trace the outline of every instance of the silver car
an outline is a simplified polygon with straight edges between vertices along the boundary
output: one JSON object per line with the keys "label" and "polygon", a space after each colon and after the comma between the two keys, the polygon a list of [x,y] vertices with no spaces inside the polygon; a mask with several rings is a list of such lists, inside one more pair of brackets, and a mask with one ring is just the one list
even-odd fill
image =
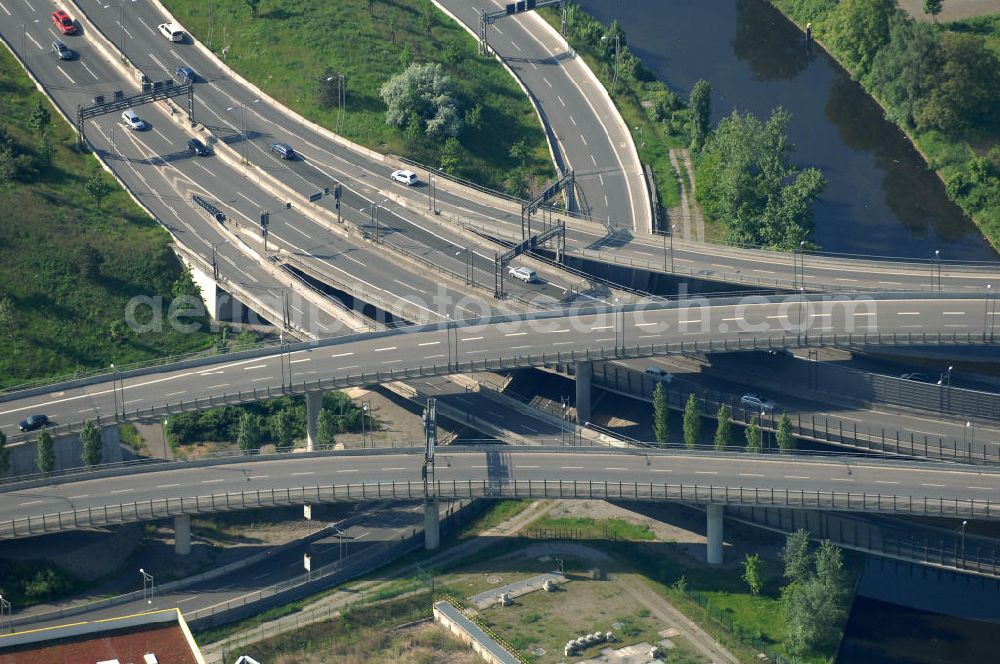
{"label": "silver car", "polygon": [[741,405],[746,409],[761,412],[771,412],[776,408],[776,404],[772,401],[763,398],[757,395],[748,393],[743,395],[741,398]]}

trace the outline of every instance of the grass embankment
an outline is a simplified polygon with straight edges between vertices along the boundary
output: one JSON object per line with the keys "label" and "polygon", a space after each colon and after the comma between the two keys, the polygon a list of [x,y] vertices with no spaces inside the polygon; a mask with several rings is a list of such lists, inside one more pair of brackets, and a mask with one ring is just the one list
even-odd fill
{"label": "grass embankment", "polygon": [[[7,130],[17,168],[10,181],[0,176],[0,208],[7,212],[0,226],[0,334],[4,348],[0,356],[0,388],[15,385],[31,380],[118,365],[206,348],[212,342],[209,332],[181,333],[165,325],[162,332],[136,334],[124,325],[126,303],[135,296],[163,296],[163,311],[169,305],[172,284],[181,274],[181,266],[169,248],[170,236],[131,201],[127,194],[115,186],[99,207],[85,191],[86,182],[100,170],[96,158],[75,152],[75,134],[39,92],[7,50],[0,47],[0,129]],[[31,117],[38,103],[51,114],[47,143],[31,127]]]}
{"label": "grass embankment", "polygon": [[529,524],[525,530],[529,537],[553,537],[577,539],[590,539],[633,540],[638,541],[655,539],[655,535],[646,525],[638,524],[620,518],[596,519],[573,517],[554,517],[546,515]]}
{"label": "grass embankment", "polygon": [[554,175],[544,134],[530,102],[504,68],[492,58],[479,57],[474,38],[427,0],[370,2],[363,0],[328,2],[321,0],[271,0],[262,6],[259,16],[252,20],[244,0],[215,0],[213,30],[209,31],[210,4],[200,0],[166,0],[165,5],[191,33],[218,54],[228,45],[226,64],[287,106],[333,131],[337,128],[338,108],[321,105],[320,85],[330,70],[346,76],[346,109],[339,135],[382,153],[395,153],[437,168],[444,143],[421,135],[411,136],[386,124],[386,107],[379,94],[380,86],[411,63],[439,63],[459,89],[462,114],[480,103],[483,109],[479,129],[466,124],[459,137],[462,147],[457,175],[490,187],[512,191],[518,188],[515,176],[522,159],[511,155],[511,148],[522,141],[527,148],[526,170],[538,183]]}
{"label": "grass embankment", "polygon": [[[680,205],[680,190],[677,173],[670,162],[669,152],[671,148],[686,148],[689,142],[685,122],[686,109],[667,87],[639,62],[633,77],[631,67],[622,67],[614,93],[611,97],[624,121],[630,129],[642,163],[650,166],[654,174],[660,208],[660,218],[664,219],[663,210]],[[578,6],[571,6],[567,41],[609,92],[614,74],[613,56],[609,55],[600,39],[606,32],[606,27],[587,14]],[[561,23],[561,14],[554,10],[543,10],[538,13],[558,31]]]}
{"label": "grass embankment", "polygon": [[[992,118],[986,121],[974,121],[947,131],[917,123],[897,122],[897,126],[906,134],[945,184],[946,193],[976,224],[991,245],[1000,252],[1000,116],[995,109],[983,108],[992,112]],[[874,83],[868,73],[851,66],[843,46],[832,32],[839,6],[832,0],[773,0],[772,4],[786,16],[801,26],[811,21],[816,39],[865,89],[891,115],[904,114],[901,108],[893,108],[881,92],[885,82]],[[974,35],[982,39],[987,50],[1000,57],[1000,14],[949,22],[942,22],[934,25],[938,40],[949,33]],[[960,74],[955,79],[1000,75],[996,70]],[[954,85],[947,95],[960,95],[960,80],[953,80]],[[896,35],[888,35],[886,41],[896,39]],[[893,9],[901,15],[904,11],[897,7]],[[879,48],[893,48],[893,43]],[[876,27],[868,26],[873,33]]]}

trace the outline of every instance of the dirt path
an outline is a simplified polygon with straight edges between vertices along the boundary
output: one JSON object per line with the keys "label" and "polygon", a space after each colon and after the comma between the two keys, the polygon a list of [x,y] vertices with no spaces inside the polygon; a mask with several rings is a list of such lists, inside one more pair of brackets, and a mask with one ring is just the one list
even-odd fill
{"label": "dirt path", "polygon": [[[670,149],[669,154],[671,164],[677,176],[680,189],[680,204],[679,208],[673,208],[667,212],[672,233],[684,239],[691,239],[692,235],[692,219],[685,180],[681,175],[681,167],[678,159],[679,149]],[[675,219],[682,223],[679,225],[675,223]],[[676,231],[680,231],[679,235]]]}
{"label": "dirt path", "polygon": [[679,150],[680,156],[682,156],[690,185],[689,200],[690,214],[693,214],[693,223],[695,228],[696,238],[699,242],[705,242],[705,228],[704,220],[701,209],[696,200],[696,189],[695,172],[689,150],[685,148]]}

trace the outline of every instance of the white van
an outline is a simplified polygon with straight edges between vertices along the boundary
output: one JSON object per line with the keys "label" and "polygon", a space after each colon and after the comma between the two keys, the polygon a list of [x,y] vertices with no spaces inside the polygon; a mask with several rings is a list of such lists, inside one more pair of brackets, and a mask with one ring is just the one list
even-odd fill
{"label": "white van", "polygon": [[180,27],[173,23],[164,23],[157,26],[161,34],[171,42],[183,42],[185,39],[185,32]]}
{"label": "white van", "polygon": [[537,280],[536,272],[528,268],[511,266],[509,269],[509,275],[514,278],[522,281],[525,283],[531,283]]}

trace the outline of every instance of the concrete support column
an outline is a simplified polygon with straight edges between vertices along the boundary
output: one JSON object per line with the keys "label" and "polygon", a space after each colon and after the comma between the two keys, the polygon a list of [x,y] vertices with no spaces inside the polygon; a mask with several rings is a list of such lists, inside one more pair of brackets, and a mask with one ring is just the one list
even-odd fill
{"label": "concrete support column", "polygon": [[175,553],[178,555],[188,555],[191,551],[191,517],[187,514],[183,514],[174,516],[175,544]]}
{"label": "concrete support column", "polygon": [[710,564],[723,564],[723,519],[724,505],[720,504],[708,504],[707,509],[707,562]]}
{"label": "concrete support column", "polygon": [[424,521],[425,543],[425,549],[432,550],[439,548],[440,540],[439,502],[437,497],[425,500],[424,508]]}
{"label": "concrete support column", "polygon": [[583,425],[591,420],[591,397],[592,361],[576,361],[575,368],[576,396],[576,407],[578,424]]}
{"label": "concrete support column", "polygon": [[307,422],[307,451],[313,451],[317,438],[317,432],[318,418],[322,405],[324,392],[306,392]]}

